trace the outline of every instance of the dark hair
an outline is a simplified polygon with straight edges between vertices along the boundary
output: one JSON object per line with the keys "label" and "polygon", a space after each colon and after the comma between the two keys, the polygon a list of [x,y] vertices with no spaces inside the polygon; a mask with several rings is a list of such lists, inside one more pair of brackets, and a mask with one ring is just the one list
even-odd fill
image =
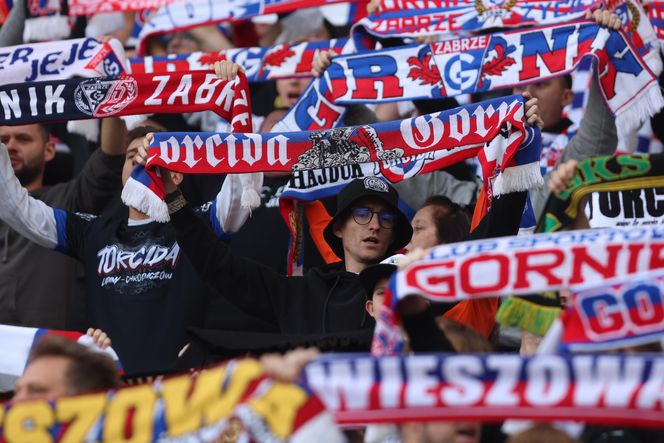
{"label": "dark hair", "polygon": [[48,142],[50,138],[51,132],[51,131],[50,127],[44,124],[37,124],[38,129],[44,141],[44,142]]}
{"label": "dark hair", "polygon": [[565,84],[568,89],[572,89],[573,84],[573,80],[571,75],[569,74],[565,74],[563,77]]}
{"label": "dark hair", "polygon": [[422,207],[433,206],[434,208],[433,215],[438,239],[441,244],[458,242],[466,239],[469,233],[471,224],[471,218],[466,208],[459,205],[451,201],[448,197],[440,195],[436,195],[428,198]]}
{"label": "dark hair", "polygon": [[127,132],[125,139],[125,146],[127,146],[134,140],[138,138],[144,138],[148,133],[155,132],[163,132],[158,129],[152,126],[139,126]]}
{"label": "dark hair", "polygon": [[73,394],[117,388],[121,383],[115,363],[107,354],[93,351],[80,344],[58,336],[44,336],[32,350],[30,356],[29,362],[45,357],[62,357],[68,359],[69,363],[66,373],[66,377],[68,385],[68,391]]}

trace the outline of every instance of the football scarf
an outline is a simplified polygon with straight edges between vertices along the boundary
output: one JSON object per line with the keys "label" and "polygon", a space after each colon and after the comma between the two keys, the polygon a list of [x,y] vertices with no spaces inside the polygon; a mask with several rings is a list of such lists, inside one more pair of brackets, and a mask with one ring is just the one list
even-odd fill
{"label": "football scarf", "polygon": [[611,191],[592,193],[588,201],[588,205],[585,212],[591,228],[640,226],[655,225],[664,223],[664,187],[652,188],[648,188]]}
{"label": "football scarf", "polygon": [[230,0],[222,2],[212,2],[208,0],[186,0],[169,4],[162,7],[148,17],[141,30],[138,38],[137,55],[144,55],[147,40],[153,36],[185,30],[197,26],[247,19],[259,15],[288,12],[303,8],[320,6],[342,2],[355,1],[353,0],[274,0],[267,2],[256,0]]}
{"label": "football scarf", "polygon": [[125,55],[123,46],[117,39],[113,39],[106,43],[101,43],[93,38],[80,39],[12,46],[3,48],[0,57],[0,69],[2,70],[3,84],[30,82],[65,79],[77,76],[84,77],[96,77],[115,76],[125,72],[124,63]]}
{"label": "football scarf", "polygon": [[597,6],[600,2],[593,0],[584,0],[576,1],[568,0],[552,2],[521,0],[498,1],[490,0],[471,1],[467,0],[453,1],[403,0],[382,0],[378,12],[359,21],[352,29],[352,35],[358,47],[366,45],[368,35],[377,38],[402,37],[414,37],[445,34],[450,35],[487,29],[549,24],[567,22],[584,16],[586,11]]}
{"label": "football scarf", "polygon": [[435,98],[522,86],[535,81],[565,74],[574,70],[585,56],[597,61],[598,82],[608,107],[616,116],[616,125],[621,134],[640,126],[643,121],[657,112],[664,104],[655,76],[634,50],[623,31],[615,31],[600,27],[591,21],[581,20],[574,23],[557,25],[451,40],[418,46],[410,46],[334,57],[322,77],[315,79],[291,110],[274,128],[279,131],[310,130],[334,127],[343,119],[344,109],[341,105]]}
{"label": "football scarf", "polygon": [[179,0],[68,0],[68,12],[70,16],[74,16],[91,15],[101,13],[133,11],[139,11],[147,9],[159,8]]}
{"label": "football scarf", "polygon": [[500,422],[507,418],[534,419],[538,421],[573,420],[611,425],[662,427],[661,389],[664,382],[664,358],[656,355],[539,355],[528,358],[509,354],[486,355],[430,354],[374,358],[362,355],[323,355],[305,367],[306,381],[340,424],[386,423],[433,420]]}
{"label": "football scarf", "polygon": [[[594,206],[593,216],[599,218],[597,210],[605,210],[615,214],[613,227],[634,227],[632,223],[620,222],[619,215],[614,213],[633,209],[634,205],[621,206],[606,202],[607,197],[616,195],[618,189],[633,198],[624,201],[634,201],[634,193],[650,195],[652,205],[646,207],[654,212],[658,211],[655,201],[653,187],[664,185],[664,155],[643,155],[635,154],[589,158],[579,163],[579,168],[567,190],[558,195],[551,194],[537,228],[537,232],[556,232],[568,225],[576,218],[579,204],[588,194],[594,200],[600,200],[603,204],[598,208]],[[561,312],[559,301],[555,292],[548,291],[524,297],[509,297],[503,301],[495,318],[503,327],[516,326],[540,336],[545,334],[554,320],[560,316]],[[664,213],[664,208],[659,209]]]}
{"label": "football scarf", "polygon": [[297,77],[311,77],[312,62],[320,51],[332,50],[337,54],[354,52],[354,47],[350,39],[327,40],[329,41],[306,42],[294,44],[283,44],[270,47],[235,48],[216,52],[197,52],[190,54],[160,56],[156,57],[133,58],[128,60],[128,69],[133,73],[157,73],[200,70],[210,70],[215,61],[229,60],[242,66],[249,83],[274,80],[282,78]]}
{"label": "football scarf", "polygon": [[102,351],[94,345],[92,338],[79,332],[42,329],[5,325],[0,325],[0,390],[6,392],[12,390],[15,382],[22,374],[28,362],[30,352],[43,336],[52,335],[60,336],[84,345],[94,350],[105,353],[114,360],[120,373],[122,373],[122,366],[116,353],[111,347]]}
{"label": "football scarf", "polygon": [[89,393],[83,395],[3,405],[0,416],[3,441],[26,441],[171,442],[193,441],[206,443],[236,441],[274,442],[278,441],[335,443],[344,441],[331,416],[314,393],[299,384],[274,382],[265,376],[259,363],[254,360],[244,359],[202,370],[195,375],[185,374],[146,384],[121,388],[116,391]]}
{"label": "football scarf", "polygon": [[70,79],[5,85],[0,87],[0,125],[17,125],[46,122],[156,113],[179,113],[212,110],[225,118],[231,118],[231,112],[250,121],[250,113],[245,113],[248,96],[246,78],[242,75],[232,82],[220,81],[213,72],[195,71],[184,73],[122,75],[118,77],[104,77],[88,79]]}
{"label": "football scarf", "polygon": [[562,351],[583,352],[604,351],[621,347],[636,346],[647,343],[660,341],[664,333],[664,271],[660,270],[619,280],[592,286],[575,291],[570,301],[571,305],[564,310],[561,318],[563,329],[560,346]]}
{"label": "football scarf", "polygon": [[[521,96],[508,96],[492,101],[406,120],[311,132],[250,134],[198,133],[156,133],[149,150],[145,171],[134,170],[131,183],[137,200],[125,198],[124,202],[159,220],[167,219],[167,214],[152,212],[158,209],[165,210],[163,189],[154,171],[157,166],[183,173],[233,173],[271,171],[297,172],[318,169],[380,162],[395,162],[438,151],[446,159],[439,164],[450,164],[476,155],[482,165],[485,181],[491,188],[489,195],[499,195],[526,189],[542,183],[539,167],[539,147],[531,133],[524,129],[524,105]],[[149,183],[149,190],[137,188],[140,183]],[[128,193],[129,182],[122,193]]]}
{"label": "football scarf", "polygon": [[[303,248],[296,246],[302,244],[302,217],[297,208],[299,204],[312,202],[335,196],[344,187],[354,179],[369,177],[380,177],[385,181],[393,184],[412,177],[441,169],[471,157],[451,155],[449,151],[439,150],[419,153],[412,156],[386,161],[305,171],[294,171],[279,200],[281,214],[291,233],[287,269],[290,276],[294,265],[304,259],[296,251],[301,253]],[[488,128],[493,124],[494,113],[503,114],[507,109],[507,102],[502,99],[495,99],[453,110],[445,111],[441,114],[473,115],[482,121],[477,127]],[[537,162],[537,153],[541,151],[539,129],[528,126],[529,136],[522,148],[523,153],[517,160],[517,165],[533,172],[535,168],[533,162]],[[428,137],[432,146],[443,137],[443,132],[436,133],[430,131],[424,126],[420,127],[415,119],[417,131],[415,137],[424,139]],[[401,207],[405,213],[413,212],[411,208]],[[524,190],[528,187],[512,188],[514,190]],[[481,204],[475,210],[481,210]],[[481,174],[486,178],[488,174]],[[419,120],[423,123],[427,120]]]}
{"label": "football scarf", "polygon": [[[380,355],[391,354],[400,342],[398,319],[395,312],[399,300],[411,294],[417,294],[435,302],[449,302],[511,294],[528,295],[568,288],[572,290],[579,286],[597,284],[616,277],[634,274],[664,267],[664,227],[644,227],[642,228],[570,231],[464,242],[434,247],[428,256],[393,275],[381,309],[386,314],[377,318],[377,327],[371,352]],[[496,319],[504,324],[504,315],[510,315],[511,324],[533,324],[545,332],[549,325],[538,325],[530,310],[526,310],[519,303],[517,307],[508,305],[507,314],[498,312]],[[508,300],[521,300],[511,296]]]}
{"label": "football scarf", "polygon": [[658,38],[660,42],[664,41],[664,1],[660,0],[653,0],[644,5],[649,19],[655,30]]}
{"label": "football scarf", "polygon": [[660,187],[664,186],[664,154],[633,154],[590,158],[579,162],[576,175],[571,180],[567,189],[559,194],[551,194],[541,217],[537,232],[554,232],[562,229],[576,218],[579,204],[583,198],[589,194],[598,192],[619,190],[624,191]]}

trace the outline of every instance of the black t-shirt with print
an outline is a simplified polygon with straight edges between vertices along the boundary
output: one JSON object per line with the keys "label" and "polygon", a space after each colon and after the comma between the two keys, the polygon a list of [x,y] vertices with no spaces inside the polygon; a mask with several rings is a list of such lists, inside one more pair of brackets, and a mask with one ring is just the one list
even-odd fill
{"label": "black t-shirt with print", "polygon": [[[58,247],[84,263],[86,274],[86,295],[90,320],[109,335],[127,374],[159,372],[171,368],[179,351],[186,342],[186,327],[203,325],[203,309],[212,292],[198,277],[196,272],[177,244],[174,230],[170,223],[151,222],[130,226],[122,219],[98,218],[85,214],[67,213],[66,238]],[[205,215],[209,215],[209,206],[202,208]]]}

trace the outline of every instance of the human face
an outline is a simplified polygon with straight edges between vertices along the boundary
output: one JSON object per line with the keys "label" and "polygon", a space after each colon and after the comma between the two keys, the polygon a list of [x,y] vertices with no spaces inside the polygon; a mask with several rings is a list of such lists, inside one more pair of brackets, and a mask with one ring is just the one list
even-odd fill
{"label": "human face", "polygon": [[514,88],[514,93],[521,94],[526,91],[531,93],[533,97],[538,99],[539,114],[543,122],[543,130],[549,130],[557,125],[562,118],[563,108],[572,102],[574,95],[571,89],[567,88],[566,81],[562,77],[558,77],[534,83],[527,86]]}
{"label": "human face", "polygon": [[480,423],[474,422],[432,422],[424,424],[424,441],[428,443],[478,443],[481,436],[481,427]]}
{"label": "human face", "polygon": [[283,107],[291,108],[297,101],[309,83],[310,79],[306,78],[292,78],[288,79],[276,80],[276,87],[279,98]]}
{"label": "human face", "polygon": [[71,393],[69,387],[66,374],[70,363],[68,358],[59,356],[44,356],[33,360],[26,368],[23,374],[17,382],[14,396],[12,401],[17,402],[42,399],[48,399],[69,394]]}
{"label": "human face", "polygon": [[435,210],[432,205],[428,205],[417,211],[411,223],[413,229],[413,233],[410,244],[409,250],[413,250],[417,248],[426,249],[440,244],[438,233],[434,218],[435,214]]}
{"label": "human face", "polygon": [[167,53],[172,54],[189,54],[193,52],[200,51],[201,49],[200,45],[196,39],[188,32],[184,31],[185,32],[176,32],[172,38],[168,39],[166,46]]}
{"label": "human face", "polygon": [[[376,213],[367,224],[361,225],[356,222],[350,213],[344,221],[340,222],[334,230],[334,234],[341,239],[344,250],[344,257],[346,264],[346,269],[351,272],[359,272],[367,266],[377,262],[384,257],[393,238],[393,229],[387,229],[382,227],[379,222],[379,218]],[[376,212],[392,210],[381,200],[369,198],[359,200],[350,208],[364,207]]]}
{"label": "human face", "polygon": [[122,177],[122,181],[123,185],[126,183],[133,169],[136,164],[135,157],[139,147],[143,144],[143,138],[141,137],[133,140],[128,145],[125,157],[125,162],[123,166]]}
{"label": "human face", "polygon": [[374,288],[371,300],[367,300],[365,308],[370,316],[375,317],[378,311],[383,304],[384,296],[385,289],[387,288],[389,282],[389,278],[383,278],[378,280]]}
{"label": "human face", "polygon": [[55,155],[55,147],[53,143],[48,140],[40,129],[39,125],[33,124],[34,125],[12,126],[4,126],[0,127],[0,141],[6,145],[12,166],[16,176],[24,187],[31,190],[41,187],[42,183],[44,168],[46,162],[52,160]]}

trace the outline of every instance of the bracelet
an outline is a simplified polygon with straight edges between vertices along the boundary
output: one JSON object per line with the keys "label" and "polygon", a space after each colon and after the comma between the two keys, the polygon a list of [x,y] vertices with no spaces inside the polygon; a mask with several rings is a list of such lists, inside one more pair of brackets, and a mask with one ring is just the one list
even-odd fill
{"label": "bracelet", "polygon": [[179,189],[171,193],[166,196],[165,200],[167,204],[169,214],[173,214],[183,208],[187,204],[186,200]]}

